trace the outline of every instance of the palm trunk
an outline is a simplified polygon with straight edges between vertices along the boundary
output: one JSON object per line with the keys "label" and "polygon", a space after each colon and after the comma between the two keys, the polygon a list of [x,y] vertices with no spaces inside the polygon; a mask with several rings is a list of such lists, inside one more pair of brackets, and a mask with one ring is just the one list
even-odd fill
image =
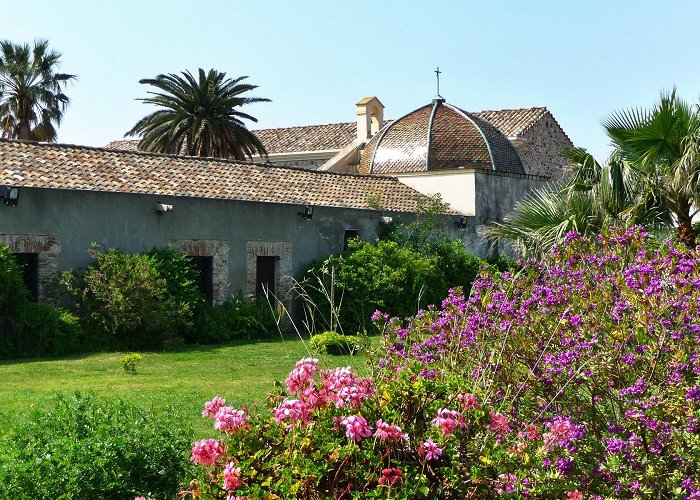
{"label": "palm trunk", "polygon": [[692,221],[689,215],[686,215],[678,218],[678,240],[692,250],[696,248],[696,236],[695,231],[692,225]]}

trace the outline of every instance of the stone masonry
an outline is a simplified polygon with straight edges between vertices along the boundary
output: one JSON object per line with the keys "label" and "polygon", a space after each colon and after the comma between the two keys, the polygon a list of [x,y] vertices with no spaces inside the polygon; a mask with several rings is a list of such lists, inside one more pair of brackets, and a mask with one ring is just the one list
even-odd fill
{"label": "stone masonry", "polygon": [[189,240],[183,239],[181,240],[170,240],[169,246],[190,256],[212,257],[212,292],[214,305],[219,305],[224,303],[229,297],[229,242],[226,240],[217,240],[195,239]]}
{"label": "stone masonry", "polygon": [[546,113],[542,118],[523,133],[513,142],[517,149],[527,174],[549,177],[553,181],[566,181],[567,173],[564,167],[567,165],[567,160],[559,153],[569,147],[573,146],[572,142],[550,113]]}
{"label": "stone masonry", "polygon": [[33,253],[38,254],[38,296],[40,300],[47,299],[46,294],[48,286],[53,278],[56,277],[58,270],[58,257],[61,251],[58,236],[44,235],[16,234],[2,234],[0,237],[0,242],[7,246],[12,253]]}

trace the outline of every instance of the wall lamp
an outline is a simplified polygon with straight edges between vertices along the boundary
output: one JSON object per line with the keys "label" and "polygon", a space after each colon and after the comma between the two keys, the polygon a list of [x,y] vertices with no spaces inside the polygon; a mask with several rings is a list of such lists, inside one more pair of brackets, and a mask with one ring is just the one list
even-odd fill
{"label": "wall lamp", "polygon": [[4,203],[9,206],[16,206],[18,202],[19,191],[19,187],[14,186],[0,185],[0,197],[4,199]]}
{"label": "wall lamp", "polygon": [[465,229],[467,226],[467,217],[465,216],[460,216],[454,223],[457,228],[461,229]]}
{"label": "wall lamp", "polygon": [[166,204],[158,202],[156,204],[156,211],[160,213],[164,213],[166,212],[173,211],[173,205],[171,204]]}
{"label": "wall lamp", "polygon": [[313,215],[313,211],[314,209],[313,205],[298,205],[297,214],[301,216],[306,220],[311,220]]}

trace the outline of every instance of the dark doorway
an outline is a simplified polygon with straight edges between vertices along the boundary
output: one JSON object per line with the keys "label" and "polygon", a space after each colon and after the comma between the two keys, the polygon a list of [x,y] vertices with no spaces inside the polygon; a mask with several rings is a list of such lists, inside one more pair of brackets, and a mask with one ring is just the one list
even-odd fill
{"label": "dark doorway", "polygon": [[14,256],[16,261],[22,270],[23,280],[29,292],[29,299],[34,302],[38,301],[38,253],[15,253]]}
{"label": "dark doorway", "polygon": [[358,230],[352,229],[346,229],[344,233],[344,242],[343,251],[347,251],[349,247],[349,241],[359,236],[359,234]]}
{"label": "dark doorway", "polygon": [[208,304],[212,305],[213,299],[213,256],[190,256],[193,267],[198,271],[198,285],[199,289],[204,296]]}
{"label": "dark doorway", "polygon": [[278,257],[272,256],[258,256],[256,264],[256,298],[265,298],[267,292],[274,295],[276,293],[275,286],[276,261]]}

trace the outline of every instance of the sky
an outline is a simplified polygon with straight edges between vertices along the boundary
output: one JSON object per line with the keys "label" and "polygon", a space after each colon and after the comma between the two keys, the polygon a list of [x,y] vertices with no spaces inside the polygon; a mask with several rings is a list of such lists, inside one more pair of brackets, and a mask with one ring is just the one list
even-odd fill
{"label": "sky", "polygon": [[247,112],[260,120],[249,129],[355,121],[355,103],[365,96],[377,96],[385,104],[385,119],[399,117],[429,102],[436,93],[434,68],[441,67],[441,94],[452,104],[469,111],[540,106],[546,106],[577,146],[586,148],[603,161],[611,150],[600,121],[615,110],[654,105],[660,91],[677,87],[680,96],[697,103],[700,90],[700,67],[697,56],[697,21],[700,17],[700,3],[696,0],[663,2],[642,0],[572,1],[552,0],[416,1],[408,0],[340,1],[332,0],[122,1],[78,0],[20,2],[0,1],[0,37],[18,43],[45,37],[62,55],[61,71],[79,76],[65,91],[72,101],[59,130],[59,142],[97,146],[119,139],[141,118],[155,109],[137,100],[150,89],[138,81],[164,73],[214,68],[232,77],[248,75],[248,81],[259,86],[251,95],[273,100],[248,106]]}

